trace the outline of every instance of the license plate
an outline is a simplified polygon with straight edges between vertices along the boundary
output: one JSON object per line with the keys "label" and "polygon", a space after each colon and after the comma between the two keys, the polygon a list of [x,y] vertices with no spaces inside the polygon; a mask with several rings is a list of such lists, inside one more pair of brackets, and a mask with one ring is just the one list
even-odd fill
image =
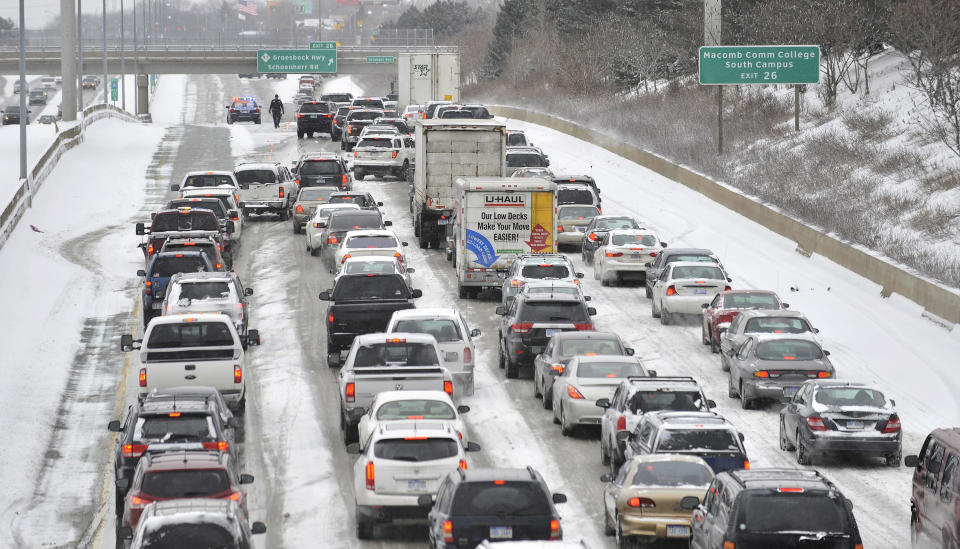
{"label": "license plate", "polygon": [[561,331],[562,330],[556,329],[547,329],[546,328],[545,333],[547,337],[551,337],[557,333]]}
{"label": "license plate", "polygon": [[706,295],[707,292],[705,288],[695,288],[694,291],[694,295]]}
{"label": "license plate", "polygon": [[163,304],[159,301],[155,301],[151,303],[151,309],[161,309]]}
{"label": "license plate", "polygon": [[317,115],[313,114],[312,114],[308,116],[312,119],[318,118],[317,117]]}
{"label": "license plate", "polygon": [[452,221],[452,219],[448,219],[440,219],[437,221],[438,225],[449,225]]}
{"label": "license plate", "polygon": [[846,425],[848,429],[862,429],[864,428],[864,424],[862,421],[858,420],[847,420]]}
{"label": "license plate", "polygon": [[667,537],[690,537],[690,529],[688,526],[678,525],[667,525]]}
{"label": "license plate", "polygon": [[408,480],[407,483],[408,483],[407,487],[408,491],[425,491],[427,487],[425,480]]}
{"label": "license plate", "polygon": [[490,526],[490,539],[512,539],[512,527],[506,526]]}
{"label": "license plate", "polygon": [[799,387],[786,387],[784,388],[783,389],[783,395],[789,397],[796,395],[799,389]]}

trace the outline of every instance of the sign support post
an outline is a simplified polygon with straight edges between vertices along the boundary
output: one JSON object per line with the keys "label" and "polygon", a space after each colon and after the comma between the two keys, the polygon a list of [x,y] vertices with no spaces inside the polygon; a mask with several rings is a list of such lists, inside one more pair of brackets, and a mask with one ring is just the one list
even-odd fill
{"label": "sign support post", "polygon": [[800,123],[799,119],[800,109],[800,89],[798,84],[794,84],[794,91],[795,115],[794,119],[795,125],[795,131],[800,131]]}
{"label": "sign support post", "polygon": [[[704,46],[718,46],[721,41],[722,19],[721,20],[722,8],[722,0],[704,0]],[[722,86],[717,86],[717,103],[718,107],[717,126],[717,154],[721,155],[723,151],[723,147]]]}

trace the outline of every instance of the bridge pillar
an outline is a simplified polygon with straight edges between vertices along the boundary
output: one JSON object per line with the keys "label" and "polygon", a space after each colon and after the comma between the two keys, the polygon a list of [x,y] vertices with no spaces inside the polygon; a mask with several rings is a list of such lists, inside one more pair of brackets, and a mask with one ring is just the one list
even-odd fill
{"label": "bridge pillar", "polygon": [[137,97],[136,114],[149,114],[149,76],[145,74],[137,74],[136,79]]}
{"label": "bridge pillar", "polygon": [[76,58],[77,48],[75,0],[60,0],[61,51],[60,70],[62,78],[62,120],[66,122],[75,121],[77,117],[77,71]]}

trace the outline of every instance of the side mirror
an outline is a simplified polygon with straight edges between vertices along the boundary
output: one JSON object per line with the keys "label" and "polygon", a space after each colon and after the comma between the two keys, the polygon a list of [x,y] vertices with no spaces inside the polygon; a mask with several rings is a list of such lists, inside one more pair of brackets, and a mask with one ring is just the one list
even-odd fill
{"label": "side mirror", "polygon": [[717,403],[713,400],[712,399],[708,399],[706,403],[707,403],[707,405],[708,409],[712,409],[717,407]]}
{"label": "side mirror", "polygon": [[664,248],[668,247],[668,244],[666,242],[662,242],[661,240],[660,245],[663,249]]}
{"label": "side mirror", "polygon": [[733,279],[730,277],[728,277],[727,280],[727,282],[733,282]]}
{"label": "side mirror", "polygon": [[402,240],[401,245],[405,247],[409,245],[407,241],[403,241]]}
{"label": "side mirror", "polygon": [[319,299],[325,301],[329,301],[331,297],[330,296],[330,292],[328,291],[324,291],[319,293]]}
{"label": "side mirror", "polygon": [[596,401],[595,404],[598,407],[605,409],[610,407],[611,403],[609,398],[601,398]]}
{"label": "side mirror", "polygon": [[241,474],[240,477],[239,482],[241,485],[246,484],[250,484],[254,482],[254,476],[249,474]]}
{"label": "side mirror", "polygon": [[260,346],[261,340],[259,332],[257,329],[249,329],[247,335],[248,341],[248,345]]}
{"label": "side mirror", "polygon": [[498,306],[495,310],[495,314],[502,316],[506,314],[506,309],[502,306]]}
{"label": "side mirror", "polygon": [[820,334],[820,330],[817,328],[813,328],[813,332],[818,334],[819,332]]}
{"label": "side mirror", "polygon": [[326,228],[327,226],[327,225],[326,221],[320,221],[316,223],[318,229],[319,228]]}
{"label": "side mirror", "polygon": [[632,433],[629,431],[619,431],[616,436],[617,442],[624,443],[632,439]]}
{"label": "side mirror", "polygon": [[615,475],[614,475],[610,473],[605,473],[600,476],[600,481],[603,482],[611,482],[615,479]]}
{"label": "side mirror", "polygon": [[383,223],[385,227],[393,226],[392,221],[387,220],[389,221],[384,221]]}
{"label": "side mirror", "polygon": [[423,295],[421,290],[419,289],[414,289],[411,294],[412,299],[413,298],[419,298]]}
{"label": "side mirror", "polygon": [[590,296],[584,296],[584,300],[587,301],[591,301],[592,299],[592,297]]}
{"label": "side mirror", "polygon": [[249,188],[249,184],[247,183],[241,183],[240,185],[240,189],[243,190],[248,190]]}
{"label": "side mirror", "polygon": [[170,190],[173,191],[179,191],[180,188],[178,184],[171,184],[170,186]]}
{"label": "side mirror", "polygon": [[903,462],[905,466],[913,468],[917,468],[919,465],[919,459],[917,455],[909,455],[904,458]]}
{"label": "side mirror", "polygon": [[830,356],[830,351],[825,350],[824,349],[823,354],[826,356]]}
{"label": "side mirror", "polygon": [[482,450],[481,446],[477,443],[472,441],[469,441],[465,450],[468,452],[476,452]]}
{"label": "side mirror", "polygon": [[890,401],[891,406],[894,407],[896,406],[896,404],[895,400],[891,398]]}
{"label": "side mirror", "polygon": [[742,442],[745,440],[744,434],[742,433],[738,433],[739,440]]}
{"label": "side mirror", "polygon": [[125,492],[129,489],[130,485],[130,480],[127,478],[120,478],[115,481],[115,485],[120,491]]}
{"label": "side mirror", "polygon": [[701,304],[701,306],[702,309],[707,309],[709,308],[709,304],[708,303],[705,303]]}
{"label": "side mirror", "polygon": [[125,334],[121,336],[120,346],[122,352],[129,352],[133,350],[133,338],[131,334]]}
{"label": "side mirror", "polygon": [[376,202],[377,206],[382,206],[385,204],[382,202]]}
{"label": "side mirror", "polygon": [[700,503],[699,499],[695,496],[686,496],[681,499],[680,504],[681,509],[688,510],[693,510],[697,508]]}
{"label": "side mirror", "polygon": [[594,316],[598,313],[597,312],[596,308],[590,307],[588,307],[587,310],[589,316]]}
{"label": "side mirror", "polygon": [[225,109],[230,109],[230,106],[225,106]]}
{"label": "side mirror", "polygon": [[468,413],[471,409],[470,406],[466,405],[461,405],[457,407],[457,412],[460,414]]}
{"label": "side mirror", "polygon": [[580,279],[584,278],[584,273],[580,272],[577,272],[575,273],[577,278]]}
{"label": "side mirror", "polygon": [[233,220],[227,220],[226,223],[226,231],[229,232],[235,232],[235,224]]}
{"label": "side mirror", "polygon": [[236,218],[239,217],[239,212],[236,210],[229,210],[227,213],[228,217],[232,218]]}
{"label": "side mirror", "polygon": [[433,495],[429,494],[423,494],[417,497],[417,502],[418,506],[423,507],[432,507],[434,502],[433,499]]}
{"label": "side mirror", "polygon": [[138,277],[145,277],[146,275],[146,274],[145,270],[142,269],[138,269],[136,274],[137,274]]}
{"label": "side mirror", "polygon": [[657,377],[657,372],[656,370],[648,369],[647,372],[647,376],[650,377]]}
{"label": "side mirror", "polygon": [[552,494],[552,502],[555,504],[567,503],[567,497],[565,494],[561,493],[556,493]]}
{"label": "side mirror", "polygon": [[137,223],[135,226],[135,231],[137,235],[144,235],[145,233],[145,228],[143,223]]}
{"label": "side mirror", "polygon": [[124,540],[132,540],[133,536],[133,530],[129,527],[125,526],[117,529],[117,538]]}
{"label": "side mirror", "polygon": [[351,443],[346,446],[346,453],[354,455],[358,455],[361,453],[360,444],[358,443]]}
{"label": "side mirror", "polygon": [[482,334],[481,330],[477,328],[475,328],[470,331],[470,336],[473,337],[480,337]]}
{"label": "side mirror", "polygon": [[412,274],[416,272],[415,268],[408,268],[407,267],[406,272]]}
{"label": "side mirror", "polygon": [[121,430],[121,425],[119,420],[113,420],[108,423],[107,429],[112,432],[120,432]]}
{"label": "side mirror", "polygon": [[782,303],[782,307],[785,309],[788,309],[790,307],[789,303]]}
{"label": "side mirror", "polygon": [[627,356],[634,356],[635,352],[635,349],[631,348],[626,348],[624,349]]}
{"label": "side mirror", "polygon": [[244,295],[249,297],[250,296],[254,295],[254,291],[253,289],[248,287],[244,289]]}
{"label": "side mirror", "polygon": [[267,530],[266,525],[262,522],[256,521],[251,526],[251,533],[256,535],[265,533]]}

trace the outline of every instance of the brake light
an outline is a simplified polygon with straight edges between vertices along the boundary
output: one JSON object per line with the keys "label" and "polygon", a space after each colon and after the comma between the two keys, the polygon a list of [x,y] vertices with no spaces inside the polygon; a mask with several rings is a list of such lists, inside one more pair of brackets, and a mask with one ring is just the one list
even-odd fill
{"label": "brake light", "polygon": [[334,321],[334,316],[331,312],[331,314],[328,314],[328,323],[333,323]]}
{"label": "brake light", "polygon": [[743,465],[743,469],[746,470],[750,470],[750,461],[748,460],[744,460]]}
{"label": "brake light", "polygon": [[242,372],[241,368],[239,364],[235,364],[237,365],[234,365],[234,383],[237,384],[242,383],[243,379],[242,378]]}
{"label": "brake light", "polygon": [[519,323],[514,323],[512,326],[512,330],[517,333],[528,333],[532,329],[533,323],[527,323],[521,322]]}
{"label": "brake light", "polygon": [[285,190],[283,186],[280,186],[278,189],[278,197],[280,198],[284,198],[285,196]]}
{"label": "brake light", "polygon": [[465,347],[463,351],[463,360],[464,364],[472,362],[472,351],[469,347]]}
{"label": "brake light", "polygon": [[398,153],[399,152],[395,150],[393,151],[392,152],[392,158],[397,158]]}
{"label": "brake light", "polygon": [[347,253],[348,254],[344,254],[343,259],[342,257],[341,263],[345,262],[345,261],[351,257],[351,254]]}
{"label": "brake light", "polygon": [[123,457],[141,457],[146,450],[148,446],[147,445],[129,444],[124,444],[122,447],[122,453]]}
{"label": "brake light", "polygon": [[227,451],[229,448],[229,443],[226,441],[217,441],[215,442],[203,442],[202,445],[204,449],[211,450],[215,450],[223,452]]}
{"label": "brake light", "polygon": [[375,490],[375,467],[373,461],[368,461],[365,467],[365,486],[367,490]]}
{"label": "brake light", "polygon": [[817,373],[817,377],[820,378],[828,378],[832,377],[832,373],[827,371],[821,371]]}
{"label": "brake light", "polygon": [[304,118],[305,116],[304,114],[298,113],[297,116],[297,118]]}
{"label": "brake light", "polygon": [[550,540],[559,540],[561,536],[560,525],[559,520],[553,518],[550,522]]}
{"label": "brake light", "polygon": [[558,225],[557,228],[557,232],[559,233],[564,231],[562,225]]}
{"label": "brake light", "polygon": [[883,430],[883,433],[894,433],[900,431],[901,426],[899,418],[896,416],[891,416],[888,420]]}
{"label": "brake light", "polygon": [[822,418],[818,416],[811,416],[806,419],[809,428],[813,431],[827,431],[827,428],[824,423]]}
{"label": "brake light", "polygon": [[754,377],[763,378],[769,378],[770,376],[769,372],[765,370],[760,370],[762,371],[757,371],[753,373]]}
{"label": "brake light", "polygon": [[734,549],[737,547],[736,546],[735,542],[727,540],[725,540],[723,544],[723,549]]}
{"label": "brake light", "polygon": [[313,227],[316,228],[320,228],[320,224],[319,222],[315,222],[314,224],[313,222]]}
{"label": "brake light", "polygon": [[555,364],[551,365],[551,370],[554,371],[558,372],[558,374],[562,374],[564,370],[564,366],[561,364]]}
{"label": "brake light", "polygon": [[401,263],[404,262],[404,256],[400,253],[399,252],[395,252],[394,257],[400,261]]}
{"label": "brake light", "polygon": [[621,431],[626,430],[627,426],[626,425],[626,420],[625,416],[620,415],[617,421],[617,425],[616,427],[618,431]]}
{"label": "brake light", "polygon": [[595,328],[594,327],[592,323],[575,323],[574,326],[576,330],[581,331],[591,331]]}
{"label": "brake light", "polygon": [[776,490],[781,493],[803,493],[805,489],[798,487],[781,487]]}
{"label": "brake light", "polygon": [[567,390],[568,396],[573,399],[579,400],[583,400],[585,398],[580,391],[575,387],[571,385],[567,385]]}
{"label": "brake light", "polygon": [[677,292],[675,288],[676,287],[672,285],[667,288],[666,293],[667,296],[672,296],[677,294]]}
{"label": "brake light", "polygon": [[443,522],[442,526],[442,530],[444,538],[444,543],[454,543],[454,538],[452,532],[452,522],[448,520]]}
{"label": "brake light", "polygon": [[299,213],[303,213],[303,209],[302,205],[297,205],[296,208],[296,212]]}
{"label": "brake light", "polygon": [[242,492],[237,491],[239,492],[234,492],[229,495],[228,498],[232,501],[234,501],[239,502],[242,498]]}
{"label": "brake light", "polygon": [[132,506],[142,507],[147,505],[153,502],[153,500],[149,498],[137,496],[132,496],[130,502]]}
{"label": "brake light", "polygon": [[607,257],[620,257],[624,254],[621,252],[606,252],[605,255]]}
{"label": "brake light", "polygon": [[598,239],[597,235],[593,232],[591,232],[588,236],[588,237],[590,240],[595,242],[599,240]]}
{"label": "brake light", "polygon": [[336,236],[334,235],[330,235],[327,240],[328,244],[336,244],[338,241]]}
{"label": "brake light", "polygon": [[354,157],[357,158],[358,158],[358,151],[354,150]]}
{"label": "brake light", "polygon": [[465,460],[461,459],[460,461],[459,459],[459,468],[464,471],[467,470],[467,464]]}
{"label": "brake light", "polygon": [[652,252],[648,255],[650,255],[650,257],[657,257],[658,254],[656,252]]}
{"label": "brake light", "polygon": [[147,254],[149,255],[153,255],[155,252],[156,251],[153,245],[151,243],[147,248]]}
{"label": "brake light", "polygon": [[628,500],[628,506],[635,508],[655,508],[656,506],[654,501],[649,498],[633,497]]}
{"label": "brake light", "polygon": [[450,381],[444,381],[443,388],[444,392],[450,396],[452,397],[453,395],[453,383]]}
{"label": "brake light", "polygon": [[355,402],[355,383],[351,382],[346,384],[345,391],[345,401],[349,403]]}
{"label": "brake light", "polygon": [[343,184],[347,184],[348,182],[348,178],[347,174],[342,174],[341,179],[341,183]]}
{"label": "brake light", "polygon": [[139,386],[142,387],[146,387],[147,385],[147,375],[146,368],[141,368],[139,371],[138,382],[139,380]]}

